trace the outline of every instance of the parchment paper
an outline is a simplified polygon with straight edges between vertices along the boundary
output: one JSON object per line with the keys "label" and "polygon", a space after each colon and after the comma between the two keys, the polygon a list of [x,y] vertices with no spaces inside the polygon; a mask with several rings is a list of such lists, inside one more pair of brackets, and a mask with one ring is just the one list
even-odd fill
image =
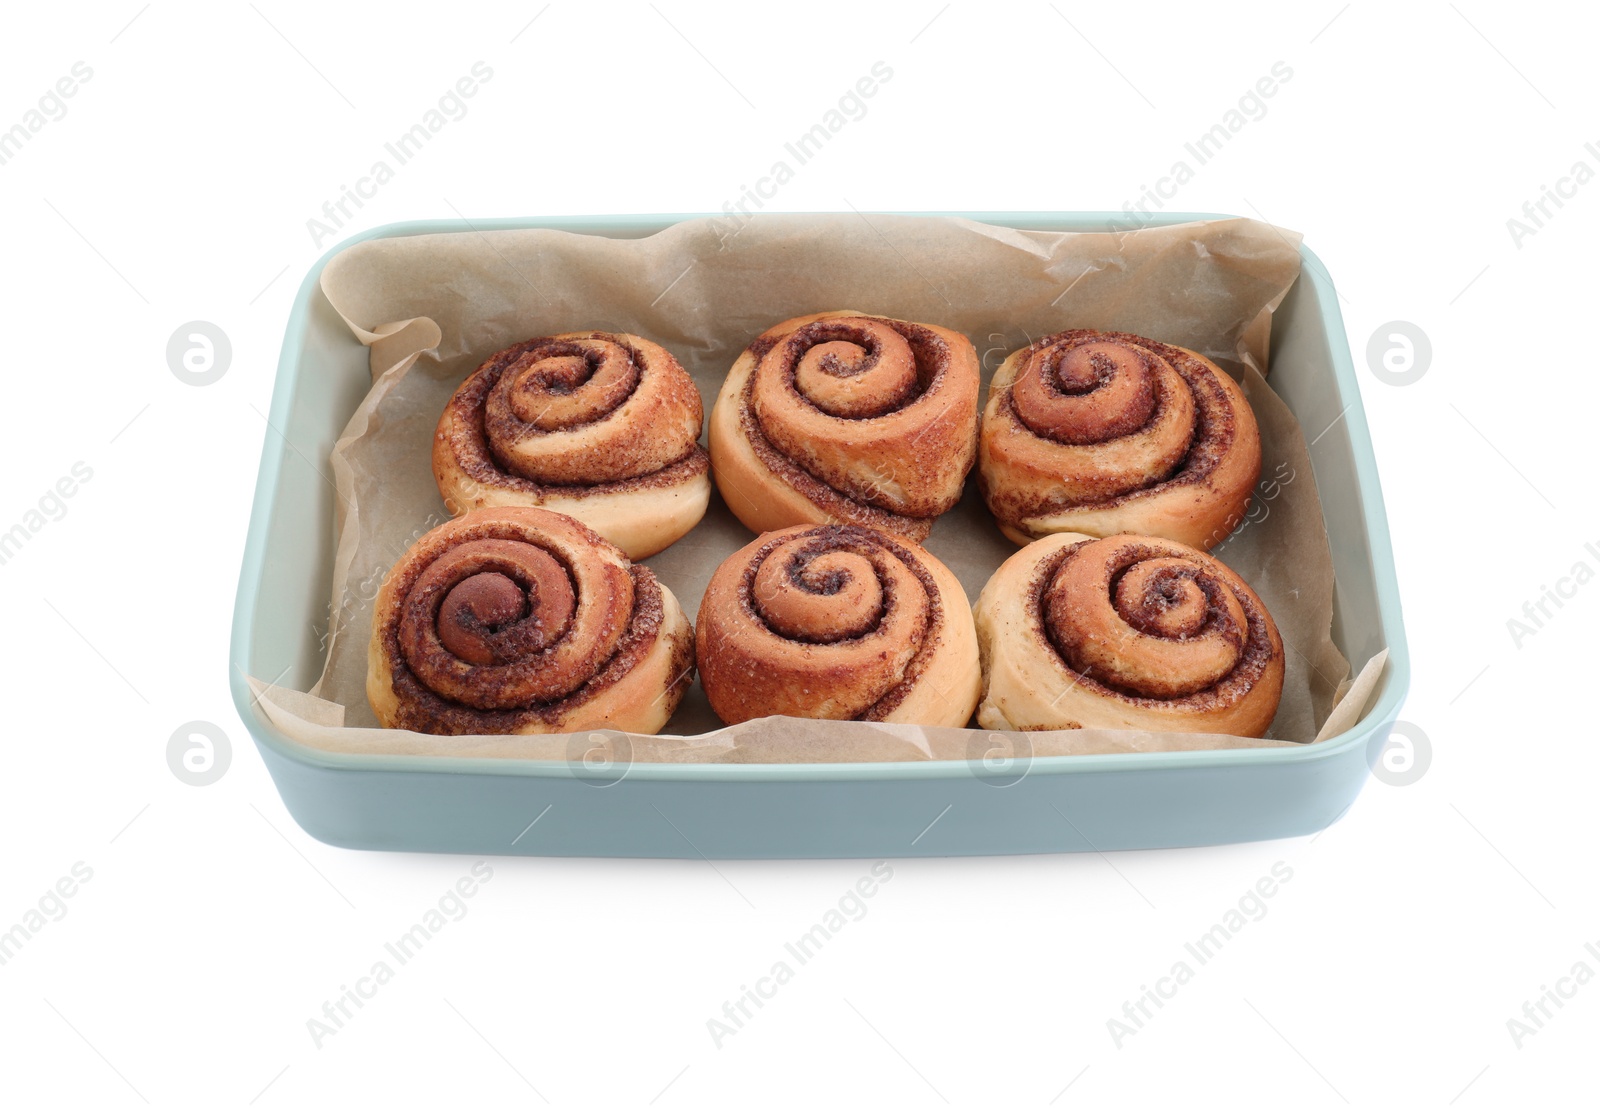
{"label": "parchment paper", "polygon": [[[744,221],[694,219],[647,238],[617,239],[549,230],[492,231],[373,240],[355,245],[328,262],[321,289],[370,353],[374,384],[332,452],[331,465],[340,492],[326,668],[309,694],[251,680],[269,717],[294,740],[330,751],[550,759],[622,758],[628,761],[817,762],[977,758],[996,765],[1018,756],[1283,745],[1320,739],[1358,720],[1385,661],[1379,654],[1356,681],[1331,638],[1333,568],[1305,442],[1297,421],[1264,380],[1272,314],[1299,273],[1298,235],[1250,219],[1211,221],[1118,234],[1019,231],[951,217],[771,216]],[[1263,478],[1243,527],[1213,551],[1252,584],[1276,619],[1288,648],[1284,698],[1267,739],[1082,729],[1008,736],[980,730],[773,718],[722,728],[696,683],[662,735],[434,736],[378,728],[364,691],[373,598],[383,577],[417,536],[449,518],[431,476],[430,445],[437,419],[457,385],[492,353],[527,337],[585,328],[637,333],[666,345],[695,377],[708,413],[726,371],[752,337],[784,318],[837,307],[943,325],[966,333],[982,355],[985,382],[1008,352],[1052,331],[1081,326],[1135,332],[1200,351],[1240,379],[1262,427]],[[692,533],[647,562],[693,618],[713,569],[752,536],[713,494],[710,511]],[[938,521],[926,546],[960,578],[971,600],[1015,546],[999,532],[978,496],[974,475],[959,506]]]}

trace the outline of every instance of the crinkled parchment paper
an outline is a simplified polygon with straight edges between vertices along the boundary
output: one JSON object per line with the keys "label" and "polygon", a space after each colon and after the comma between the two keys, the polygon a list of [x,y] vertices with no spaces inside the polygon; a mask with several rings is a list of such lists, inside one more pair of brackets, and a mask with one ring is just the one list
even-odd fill
{"label": "crinkled parchment paper", "polygon": [[[1014,230],[955,218],[851,214],[688,221],[646,238],[611,238],[540,229],[458,233],[372,240],[354,245],[328,262],[321,289],[370,353],[374,384],[333,451],[332,466],[341,496],[326,669],[310,693],[253,682],[273,723],[296,741],[329,751],[548,759],[589,757],[596,748],[637,761],[732,762],[828,762],[979,758],[1300,744],[1345,730],[1359,718],[1384,663],[1379,654],[1352,683],[1349,664],[1329,637],[1334,571],[1301,427],[1264,379],[1273,312],[1299,273],[1298,236],[1253,220],[1230,219],[1124,233],[1069,233]],[[1077,327],[1130,331],[1197,350],[1239,377],[1262,425],[1264,473],[1244,526],[1214,551],[1252,584],[1276,619],[1289,650],[1284,697],[1268,738],[1075,730],[1007,736],[977,730],[772,718],[722,728],[696,683],[662,736],[434,736],[378,728],[364,691],[373,597],[383,576],[417,536],[448,518],[430,471],[431,436],[444,405],[460,382],[493,352],[532,336],[589,328],[641,334],[667,346],[694,376],[708,411],[727,369],[755,334],[783,319],[835,307],[943,325],[966,333],[981,353],[986,380],[1008,352],[1050,332]],[[993,524],[971,479],[961,504],[938,521],[926,546],[955,572],[972,600],[1014,547]],[[647,561],[692,617],[714,567],[752,537],[714,495],[707,517],[687,537]]]}

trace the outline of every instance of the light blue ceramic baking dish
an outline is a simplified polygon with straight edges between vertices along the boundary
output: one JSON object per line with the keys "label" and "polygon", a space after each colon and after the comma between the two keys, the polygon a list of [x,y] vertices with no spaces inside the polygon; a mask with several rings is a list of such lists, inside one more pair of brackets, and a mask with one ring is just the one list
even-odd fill
{"label": "light blue ceramic baking dish", "polygon": [[[1409,685],[1409,660],[1380,483],[1333,283],[1318,259],[1302,247],[1304,270],[1274,319],[1272,384],[1306,427],[1333,426],[1310,447],[1337,573],[1332,637],[1357,667],[1381,649],[1389,650],[1388,669],[1363,720],[1345,734],[1306,747],[1037,758],[1014,780],[976,772],[963,761],[804,765],[633,765],[622,780],[603,782],[567,763],[323,753],[286,739],[253,702],[244,674],[309,689],[324,664],[314,625],[328,603],[334,489],[304,458],[324,459],[370,383],[366,355],[321,293],[317,280],[328,257],[356,240],[432,233],[538,227],[631,238],[653,233],[691,215],[412,222],[377,228],[337,246],[307,273],[296,298],[281,353],[270,418],[277,431],[266,434],[234,614],[229,675],[235,702],[294,820],[320,841],[354,848],[497,854],[688,857],[866,857],[1060,852],[1202,845],[1310,834],[1329,825],[1351,806],[1386,740]],[[1105,231],[1117,223],[1116,213],[958,213],[983,222],[1041,230]],[[1172,213],[1161,224],[1223,217]]]}

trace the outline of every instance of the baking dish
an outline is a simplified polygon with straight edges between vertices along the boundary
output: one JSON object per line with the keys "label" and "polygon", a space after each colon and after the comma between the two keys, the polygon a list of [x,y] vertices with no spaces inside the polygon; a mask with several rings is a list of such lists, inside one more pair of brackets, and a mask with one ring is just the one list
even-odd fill
{"label": "baking dish", "polygon": [[[317,627],[329,593],[335,491],[320,466],[370,384],[367,355],[318,288],[327,259],[353,242],[380,237],[537,227],[619,237],[647,236],[692,215],[408,222],[379,228],[340,244],[311,269],[297,294],[281,355],[235,608],[230,676],[236,704],[290,812],[307,832],[328,843],[361,848],[509,854],[695,857],[847,857],[1048,852],[1198,845],[1312,833],[1330,824],[1354,801],[1400,709],[1409,679],[1409,665],[1381,492],[1333,283],[1315,256],[1302,247],[1302,273],[1274,317],[1271,384],[1307,429],[1327,427],[1310,446],[1330,541],[1336,577],[1332,638],[1358,668],[1380,650],[1388,650],[1388,666],[1363,718],[1345,734],[1301,747],[1041,757],[998,772],[963,761],[820,764],[633,764],[620,776],[594,772],[581,763],[335,753],[312,749],[282,735],[254,700],[245,675],[303,690],[314,682],[324,662]],[[959,214],[992,224],[1050,231],[1106,231],[1120,225],[1115,214]],[[1223,217],[1173,214],[1156,221],[1163,225]]]}

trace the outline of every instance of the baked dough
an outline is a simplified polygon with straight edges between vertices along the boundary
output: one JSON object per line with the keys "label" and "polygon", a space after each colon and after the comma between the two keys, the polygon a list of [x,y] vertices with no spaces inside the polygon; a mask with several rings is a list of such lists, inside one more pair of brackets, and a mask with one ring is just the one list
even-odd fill
{"label": "baked dough", "polygon": [[1046,730],[1083,727],[1214,733],[1261,737],[1268,730],[1281,698],[1285,659],[1281,635],[1260,599],[1236,573],[1209,555],[1171,540],[1129,534],[1100,538],[1068,532],[1037,540],[1010,557],[987,583],[973,611],[982,656],[983,686],[978,725],[995,730]]}
{"label": "baked dough", "polygon": [[1260,436],[1255,416],[1237,383],[1214,363],[1193,351],[1127,333],[1074,330],[1047,336],[1009,356],[994,376],[983,416],[979,465],[981,491],[1004,533],[1019,545],[1062,530],[1102,536],[1126,532],[1162,536],[1207,550],[1223,540],[1242,520],[1261,470]]}
{"label": "baked dough", "polygon": [[447,508],[454,514],[492,506],[538,506],[576,517],[637,560],[656,553],[687,533],[704,516],[710,492],[708,455],[698,444],[704,407],[691,377],[666,349],[636,335],[594,331],[567,333],[529,340],[496,353],[459,387],[442,415],[433,440],[433,471]]}
{"label": "baked dough", "polygon": [[716,714],[729,724],[769,715],[869,720],[943,726],[966,726],[978,701],[978,646],[965,594],[952,572],[918,544],[889,533],[854,525],[797,526],[765,534],[729,557],[714,573],[701,602],[697,622],[697,651],[703,687]]}
{"label": "baked dough", "polygon": [[955,506],[976,454],[978,378],[977,352],[963,335],[937,326],[833,310],[789,320],[764,332],[736,359],[713,407],[709,438],[713,475],[728,507],[751,531],[762,532],[800,524],[852,523],[884,529],[922,542],[937,516]]}
{"label": "baked dough", "polygon": [[539,508],[509,507],[476,510],[425,533],[403,556],[382,582],[375,604],[367,686],[368,699],[382,726],[439,734],[514,734],[559,733],[599,728],[656,734],[666,723],[693,679],[693,629],[674,597],[646,567],[632,566],[620,550],[575,519]]}

